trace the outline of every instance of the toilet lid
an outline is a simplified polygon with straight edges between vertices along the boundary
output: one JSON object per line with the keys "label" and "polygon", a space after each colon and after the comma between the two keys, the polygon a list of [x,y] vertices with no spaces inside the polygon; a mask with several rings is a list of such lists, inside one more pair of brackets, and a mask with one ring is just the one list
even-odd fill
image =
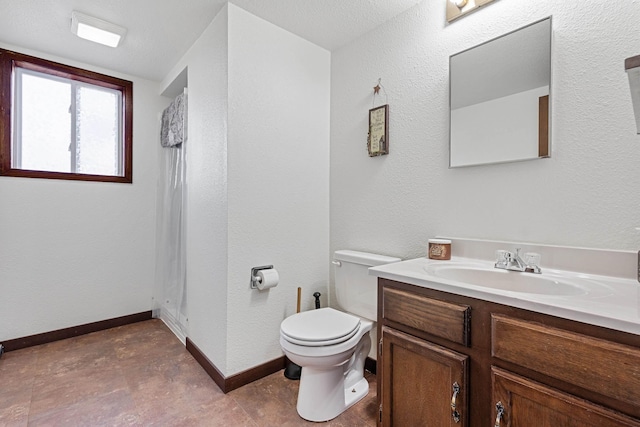
{"label": "toilet lid", "polygon": [[328,307],[326,308],[312,310],[296,314],[289,317],[284,320],[281,325],[281,332],[288,341],[298,344],[312,346],[336,344],[345,341],[353,336],[359,328],[361,320],[357,317]]}

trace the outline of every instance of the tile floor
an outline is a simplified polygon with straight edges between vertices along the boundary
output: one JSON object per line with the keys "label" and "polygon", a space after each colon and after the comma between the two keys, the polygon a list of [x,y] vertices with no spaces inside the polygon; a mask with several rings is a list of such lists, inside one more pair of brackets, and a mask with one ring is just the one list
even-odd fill
{"label": "tile floor", "polygon": [[367,397],[334,420],[321,424],[306,422],[297,415],[295,407],[298,383],[285,378],[281,371],[224,395],[221,391],[163,323],[155,319],[26,349],[6,353],[0,360],[0,426],[258,426],[276,426],[280,427],[310,425],[343,426],[374,426],[376,413],[376,376],[367,373],[371,391]]}

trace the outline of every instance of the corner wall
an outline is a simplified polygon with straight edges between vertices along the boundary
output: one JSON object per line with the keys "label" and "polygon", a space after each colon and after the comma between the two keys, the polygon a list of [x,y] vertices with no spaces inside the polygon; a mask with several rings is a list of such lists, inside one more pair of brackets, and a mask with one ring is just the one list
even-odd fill
{"label": "corner wall", "polygon": [[[187,143],[187,269],[188,337],[226,378],[282,356],[279,340],[279,322],[295,311],[298,285],[303,288],[303,309],[312,308],[312,292],[319,291],[326,295],[328,287],[329,183],[329,129],[330,53],[231,4],[227,4],[164,82],[166,87],[186,66],[188,70],[189,100],[189,139]],[[280,284],[275,288],[261,292],[249,288],[251,267],[273,264],[280,274]]]}
{"label": "corner wall", "polygon": [[163,88],[169,86],[178,75],[187,67],[188,95],[188,139],[185,144],[186,158],[186,290],[188,323],[187,332],[189,337],[222,373],[226,373],[227,323],[227,279],[228,271],[227,226],[228,222],[227,189],[228,45],[228,12],[225,6],[164,81]]}
{"label": "corner wall", "polygon": [[155,233],[157,161],[159,127],[158,114],[166,105],[167,100],[159,96],[157,83],[17,47],[2,45],[5,48],[133,81],[134,112],[133,135],[133,184],[127,184],[7,177],[0,178],[0,341],[32,335],[150,310],[155,269]]}
{"label": "corner wall", "polygon": [[[328,250],[329,246],[329,136],[330,52],[230,4],[229,9],[229,155],[228,184],[229,207],[228,346],[228,373],[234,373],[281,356],[282,352],[279,342],[280,321],[296,311],[297,287],[302,287],[302,310],[312,308],[314,291],[321,291],[326,302],[329,274]],[[279,272],[280,282],[278,286],[267,291],[249,290],[250,268],[271,263]]]}

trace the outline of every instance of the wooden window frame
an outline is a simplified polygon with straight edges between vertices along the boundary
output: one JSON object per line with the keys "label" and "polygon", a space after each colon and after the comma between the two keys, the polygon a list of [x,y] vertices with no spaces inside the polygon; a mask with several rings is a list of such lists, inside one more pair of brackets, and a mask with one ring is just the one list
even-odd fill
{"label": "wooden window frame", "polygon": [[[7,50],[0,49],[0,176],[71,180],[132,183],[132,176],[133,152],[132,148],[133,104],[133,82],[98,73]],[[123,176],[86,174],[69,172],[58,172],[22,169],[12,167],[12,108],[13,104],[12,83],[15,68],[21,68],[94,85],[119,91],[122,93],[121,118],[122,128]]]}

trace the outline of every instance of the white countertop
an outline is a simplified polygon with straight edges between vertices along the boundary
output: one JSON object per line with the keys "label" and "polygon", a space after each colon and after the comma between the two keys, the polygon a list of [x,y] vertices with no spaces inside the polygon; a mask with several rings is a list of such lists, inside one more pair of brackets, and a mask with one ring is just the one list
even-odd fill
{"label": "white countertop", "polygon": [[[640,283],[632,279],[541,268],[541,277],[555,278],[560,277],[574,283],[578,283],[585,293],[570,296],[529,293],[508,291],[473,285],[444,278],[428,273],[427,269],[441,264],[454,265],[455,263],[478,266],[478,268],[493,268],[493,263],[489,261],[457,257],[452,257],[451,261],[438,261],[425,258],[420,258],[369,268],[369,274],[382,278],[493,302],[612,329],[640,335]],[[507,272],[516,275],[533,273]]]}

